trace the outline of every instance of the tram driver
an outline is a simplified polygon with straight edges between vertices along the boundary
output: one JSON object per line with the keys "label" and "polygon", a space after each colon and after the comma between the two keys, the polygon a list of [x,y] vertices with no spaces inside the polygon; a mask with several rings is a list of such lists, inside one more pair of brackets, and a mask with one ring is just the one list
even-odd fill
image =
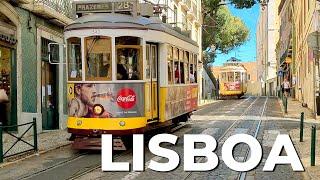
{"label": "tram driver", "polygon": [[127,63],[126,64],[126,60],[125,56],[121,55],[119,58],[117,66],[117,79],[120,80],[128,80],[129,77],[128,68],[126,65]]}

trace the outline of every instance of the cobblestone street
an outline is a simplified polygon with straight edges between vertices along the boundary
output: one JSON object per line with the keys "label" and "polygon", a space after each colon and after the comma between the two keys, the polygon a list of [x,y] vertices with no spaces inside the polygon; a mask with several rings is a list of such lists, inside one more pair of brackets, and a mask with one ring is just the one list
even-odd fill
{"label": "cobblestone street", "polygon": [[[196,112],[195,112],[188,124],[172,133],[177,136],[181,138],[184,134],[208,134],[214,137],[218,141],[218,146],[215,152],[219,158],[220,163],[214,170],[205,172],[185,172],[183,169],[183,138],[180,139],[176,145],[171,145],[165,144],[164,147],[176,151],[180,156],[180,165],[174,171],[162,173],[147,169],[151,159],[158,162],[167,162],[166,158],[159,157],[152,154],[145,146],[145,161],[146,167],[144,172],[101,172],[101,156],[100,152],[85,152],[73,151],[70,146],[66,146],[41,155],[37,157],[33,157],[22,161],[17,164],[11,164],[0,169],[0,176],[4,179],[149,179],[153,177],[157,179],[237,179],[244,175],[246,179],[309,179],[305,172],[301,173],[293,172],[290,165],[277,165],[274,172],[263,172],[262,169],[277,135],[280,134],[290,134],[292,139],[298,139],[298,133],[295,132],[299,125],[299,121],[284,118],[277,98],[255,97],[249,97],[238,100],[225,100],[206,105]],[[263,157],[261,162],[257,168],[244,174],[232,170],[225,165],[221,157],[221,146],[228,137],[241,133],[249,134],[257,138],[263,149]],[[238,144],[234,150],[234,158],[239,161],[244,161],[248,153],[248,147],[243,144]],[[114,161],[121,162],[132,162],[132,150],[127,151],[114,154]],[[197,163],[205,162],[207,158],[200,157],[196,158]],[[302,161],[305,167],[308,166],[309,161]],[[262,123],[258,126],[260,119]]]}

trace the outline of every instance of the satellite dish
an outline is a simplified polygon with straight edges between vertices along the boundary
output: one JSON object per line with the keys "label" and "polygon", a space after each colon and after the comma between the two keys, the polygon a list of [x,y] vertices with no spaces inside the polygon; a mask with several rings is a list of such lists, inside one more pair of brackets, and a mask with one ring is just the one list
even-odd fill
{"label": "satellite dish", "polygon": [[308,46],[314,50],[319,50],[320,48],[320,33],[319,31],[315,31],[315,32],[310,33],[307,38],[307,42]]}

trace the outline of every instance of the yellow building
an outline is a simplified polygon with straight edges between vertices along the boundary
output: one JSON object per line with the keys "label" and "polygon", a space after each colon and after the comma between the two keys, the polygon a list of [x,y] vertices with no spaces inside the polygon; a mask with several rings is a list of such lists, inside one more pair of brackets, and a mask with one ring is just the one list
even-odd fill
{"label": "yellow building", "polygon": [[[292,55],[293,59],[291,63],[292,70],[291,68],[292,75],[291,79],[295,97],[298,100],[309,108],[312,109],[315,114],[317,113],[317,102],[316,104],[317,91],[319,91],[319,83],[317,83],[317,79],[319,79],[319,74],[318,70],[319,66],[315,61],[315,56],[313,51],[309,46],[308,48],[307,39],[308,35],[313,32],[318,30],[317,25],[319,21],[318,13],[319,5],[316,0],[292,0],[290,5],[292,9],[292,23],[293,31],[292,35],[293,53]],[[290,64],[290,59],[286,59]]]}

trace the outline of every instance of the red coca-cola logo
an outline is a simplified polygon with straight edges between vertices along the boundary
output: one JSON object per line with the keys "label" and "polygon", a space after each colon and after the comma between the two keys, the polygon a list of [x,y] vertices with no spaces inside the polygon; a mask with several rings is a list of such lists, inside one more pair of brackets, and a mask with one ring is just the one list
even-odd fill
{"label": "red coca-cola logo", "polygon": [[117,99],[117,102],[118,106],[119,106],[124,109],[129,109],[135,106],[136,102],[136,95],[134,91],[132,89],[128,88],[124,88],[118,91]]}

